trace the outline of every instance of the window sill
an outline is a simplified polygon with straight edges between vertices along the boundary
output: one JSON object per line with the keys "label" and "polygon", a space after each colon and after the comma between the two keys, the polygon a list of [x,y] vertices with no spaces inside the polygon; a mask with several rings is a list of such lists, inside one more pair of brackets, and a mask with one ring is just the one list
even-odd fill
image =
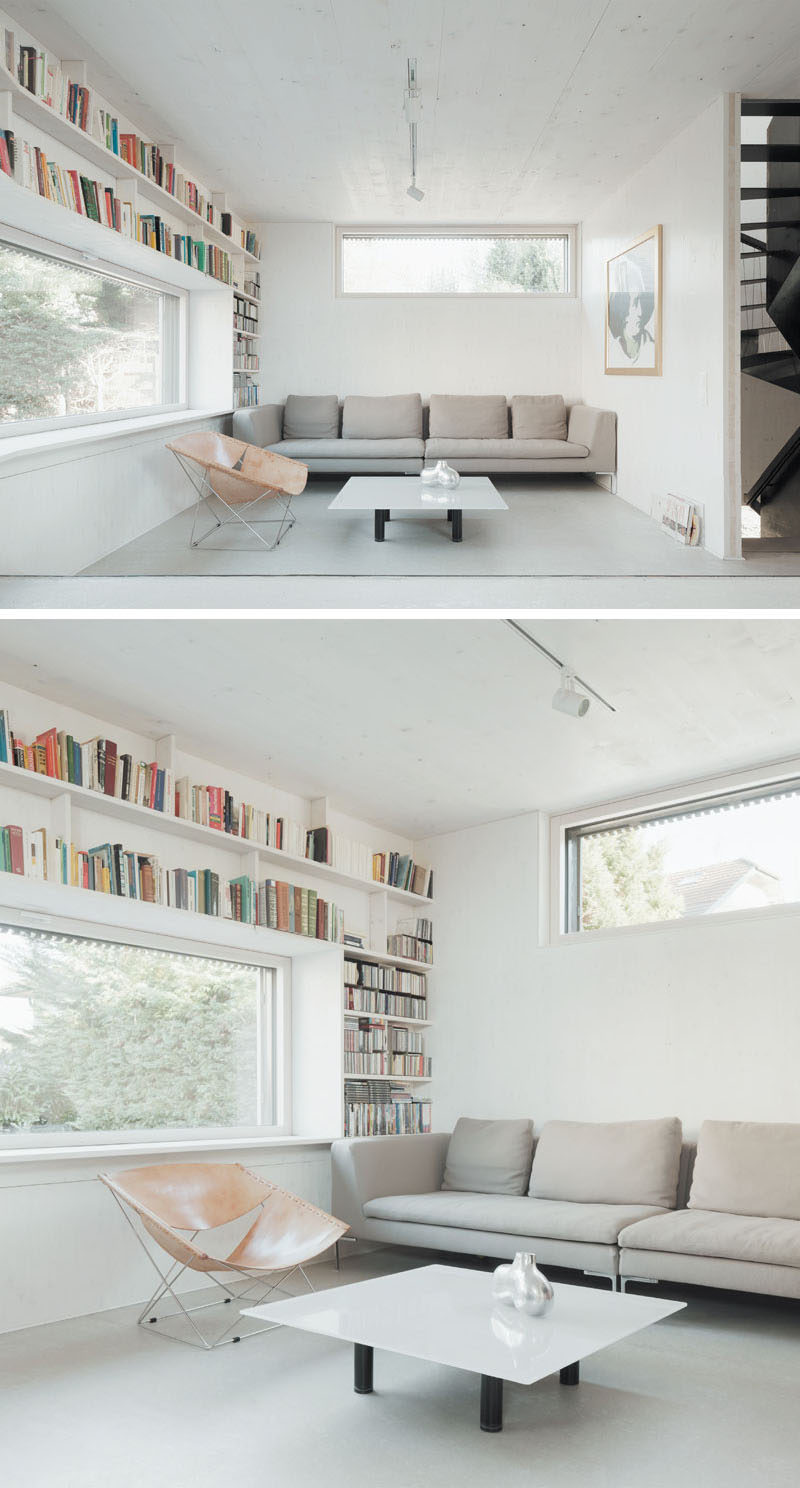
{"label": "window sill", "polygon": [[146,1155],[239,1150],[255,1148],[271,1148],[317,1146],[330,1147],[334,1137],[316,1137],[282,1136],[176,1140],[165,1142],[137,1142],[39,1148],[23,1148],[0,1150],[0,1165],[12,1165],[22,1163],[129,1157],[137,1158]]}
{"label": "window sill", "polygon": [[0,476],[21,473],[45,464],[60,463],[64,460],[83,458],[88,455],[101,453],[115,445],[127,443],[157,431],[231,415],[231,407],[198,410],[184,409],[137,418],[114,420],[4,438],[0,439]]}

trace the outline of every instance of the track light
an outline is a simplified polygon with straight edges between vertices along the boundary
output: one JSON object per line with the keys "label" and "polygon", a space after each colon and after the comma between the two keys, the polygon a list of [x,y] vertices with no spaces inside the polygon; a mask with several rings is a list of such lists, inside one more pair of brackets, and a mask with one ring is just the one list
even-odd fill
{"label": "track light", "polygon": [[564,667],[562,671],[562,684],[553,696],[552,703],[553,709],[574,717],[584,717],[588,711],[590,704],[589,698],[576,690],[574,674]]}
{"label": "track light", "polygon": [[424,192],[416,185],[417,151],[417,130],[421,115],[421,97],[417,86],[416,59],[409,58],[407,65],[407,89],[404,94],[404,114],[409,127],[411,181],[406,193],[409,197],[418,202],[424,198]]}
{"label": "track light", "polygon": [[[588,711],[591,697],[613,714],[617,709],[582,677],[576,675],[566,663],[547,648],[516,621],[507,618],[503,623],[548,661],[552,665],[558,669],[561,675],[561,684],[552,700],[552,708],[574,717],[584,717]],[[576,685],[582,689],[578,692]]]}

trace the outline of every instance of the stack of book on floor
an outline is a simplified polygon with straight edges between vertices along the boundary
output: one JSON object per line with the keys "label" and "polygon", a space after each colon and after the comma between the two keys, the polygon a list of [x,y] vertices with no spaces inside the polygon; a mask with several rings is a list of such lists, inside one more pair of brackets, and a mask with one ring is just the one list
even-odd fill
{"label": "stack of book on floor", "polygon": [[391,852],[387,854],[378,852],[373,855],[372,877],[375,881],[429,898],[433,898],[433,870],[416,864],[410,856]]}
{"label": "stack of book on floor", "polygon": [[431,1101],[415,1101],[408,1091],[390,1081],[372,1080],[348,1080],[345,1084],[345,1136],[398,1135],[429,1132],[431,1128]]}

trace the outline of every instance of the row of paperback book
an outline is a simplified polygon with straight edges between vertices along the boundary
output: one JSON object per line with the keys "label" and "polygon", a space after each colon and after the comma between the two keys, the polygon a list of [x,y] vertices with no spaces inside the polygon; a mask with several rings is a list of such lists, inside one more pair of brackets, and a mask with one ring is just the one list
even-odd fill
{"label": "row of paperback book", "polygon": [[245,351],[239,351],[234,354],[233,363],[233,368],[234,372],[241,371],[258,371],[260,368],[260,358],[258,354]]}
{"label": "row of paperback book", "polygon": [[396,1135],[425,1133],[431,1130],[431,1101],[415,1101],[408,1092],[387,1081],[346,1081],[345,1088],[345,1136]]}
{"label": "row of paperback book", "polygon": [[240,332],[257,333],[259,326],[258,319],[253,312],[254,308],[248,300],[242,298],[234,292],[233,319],[234,330]]}
{"label": "row of paperback book", "polygon": [[389,1017],[397,1017],[427,1019],[427,1002],[425,998],[410,997],[399,994],[388,993],[350,985],[345,987],[345,1011],[350,1013],[373,1014]]}
{"label": "row of paperback book", "polygon": [[[39,773],[233,835],[317,863],[332,864],[338,871],[375,882],[372,849],[335,834],[328,827],[312,828],[246,803],[239,803],[225,787],[193,784],[186,775],[175,781],[171,773],[150,762],[136,761],[130,754],[120,753],[116,741],[98,736],[82,743],[67,732],[50,727],[28,744],[12,730],[7,709],[0,709],[0,762]],[[376,856],[408,863],[412,862],[395,853]],[[430,934],[430,920],[417,921],[415,925],[426,927]],[[419,960],[431,960],[432,956],[418,956]]]}
{"label": "row of paperback book", "polygon": [[235,371],[234,376],[234,402],[236,407],[246,407],[259,406],[259,385],[248,381],[243,384],[237,382],[237,375]]}
{"label": "row of paperback book", "polygon": [[387,953],[431,965],[433,961],[433,947],[431,941],[418,938],[417,936],[406,934],[398,933],[387,936]]}
{"label": "row of paperback book", "polygon": [[426,974],[406,970],[398,967],[381,965],[366,961],[356,961],[346,958],[344,968],[345,985],[355,988],[368,988],[392,993],[397,992],[407,997],[423,1001],[426,996]]}
{"label": "row of paperback book", "polygon": [[[54,840],[56,879],[61,884],[158,904],[339,943],[343,932],[343,912],[311,890],[272,880],[258,884],[244,875],[226,882],[212,869],[164,869],[155,854],[126,850],[122,844],[103,843],[85,851],[57,836]],[[0,828],[0,870],[45,881],[48,877],[46,828],[30,831],[15,824]]]}
{"label": "row of paperback book", "polygon": [[429,1077],[431,1072],[431,1060],[421,1055],[404,1055],[392,1056],[379,1053],[344,1053],[344,1070],[346,1075],[391,1075],[397,1077]]}
{"label": "row of paperback book", "polygon": [[[345,1018],[344,1035],[344,1049],[346,1053],[361,1054],[422,1055],[424,1051],[422,1033],[400,1026],[387,1026],[384,1020],[371,1017],[361,1017],[356,1020]],[[428,1073],[423,1070],[418,1073]]]}
{"label": "row of paperback book", "polygon": [[[159,187],[226,236],[235,238],[232,214],[215,207],[209,195],[195,182],[184,175],[169,157],[171,153],[142,138],[134,131],[124,129],[119,118],[84,84],[71,79],[59,60],[37,46],[18,42],[12,29],[5,27],[3,54],[6,68],[26,90],[59,115],[87,134],[132,169]],[[237,231],[239,246],[259,258],[260,244],[254,232],[240,226]]]}
{"label": "row of paperback book", "polygon": [[380,853],[373,854],[373,867],[372,876],[375,881],[429,898],[433,898],[433,870],[414,863],[411,856],[393,852],[388,854]]}
{"label": "row of paperback book", "polygon": [[0,169],[23,187],[54,203],[191,267],[223,283],[230,284],[232,280],[232,259],[228,252],[191,235],[175,231],[159,215],[138,212],[132,203],[122,200],[113,188],[71,169],[65,169],[47,157],[42,149],[14,136],[13,130],[0,130]]}

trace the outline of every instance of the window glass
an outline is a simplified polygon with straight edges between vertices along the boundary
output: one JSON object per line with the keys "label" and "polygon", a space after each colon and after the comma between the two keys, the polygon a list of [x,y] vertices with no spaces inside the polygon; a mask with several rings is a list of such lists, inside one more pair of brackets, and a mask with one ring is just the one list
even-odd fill
{"label": "window glass", "polygon": [[5,242],[0,242],[0,423],[4,426],[64,420],[76,421],[175,406],[180,396],[180,296]]}
{"label": "window glass", "polygon": [[345,294],[469,295],[484,294],[569,294],[569,233],[495,235],[474,233],[408,234],[341,232],[341,291]]}

